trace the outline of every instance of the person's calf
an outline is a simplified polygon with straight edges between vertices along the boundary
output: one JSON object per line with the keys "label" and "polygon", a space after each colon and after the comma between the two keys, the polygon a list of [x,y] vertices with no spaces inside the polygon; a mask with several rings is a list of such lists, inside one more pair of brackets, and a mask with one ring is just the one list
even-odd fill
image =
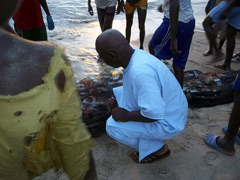
{"label": "person's calf", "polygon": [[176,78],[181,86],[182,88],[183,86],[184,74],[183,69],[182,69],[178,67],[173,64],[172,66],[174,71],[174,74]]}

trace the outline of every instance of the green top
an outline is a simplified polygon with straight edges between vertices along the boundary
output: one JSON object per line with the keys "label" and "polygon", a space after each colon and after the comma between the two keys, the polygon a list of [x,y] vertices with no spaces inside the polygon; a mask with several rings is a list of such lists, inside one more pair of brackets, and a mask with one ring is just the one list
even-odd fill
{"label": "green top", "polygon": [[[75,82],[70,64],[65,60],[63,50],[55,46],[55,51],[50,63],[49,71],[42,79],[44,83],[33,88],[26,92],[13,96],[5,96],[0,95],[0,179],[3,180],[27,180],[39,175],[52,168],[56,169],[63,168],[70,178],[74,180],[83,179],[89,167],[89,153],[90,149],[93,145],[90,134],[87,129],[81,118],[80,104]],[[64,73],[66,80],[63,92],[58,89],[55,81],[60,72]]]}

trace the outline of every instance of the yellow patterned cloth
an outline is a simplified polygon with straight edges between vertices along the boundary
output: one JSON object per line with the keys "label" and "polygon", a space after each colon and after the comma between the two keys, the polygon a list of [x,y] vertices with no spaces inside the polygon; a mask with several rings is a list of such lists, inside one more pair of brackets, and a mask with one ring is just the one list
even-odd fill
{"label": "yellow patterned cloth", "polygon": [[[0,95],[0,180],[27,180],[39,175],[52,168],[56,170],[62,167],[72,180],[78,180],[83,179],[89,167],[89,151],[94,145],[90,135],[84,123],[82,122],[79,98],[76,90],[76,86],[71,67],[64,57],[64,51],[58,47],[55,47],[54,54],[50,63],[49,71],[42,79],[44,83],[33,88],[26,92],[13,96],[6,96]],[[57,77],[64,73],[66,80],[64,89],[60,89],[57,84]]]}

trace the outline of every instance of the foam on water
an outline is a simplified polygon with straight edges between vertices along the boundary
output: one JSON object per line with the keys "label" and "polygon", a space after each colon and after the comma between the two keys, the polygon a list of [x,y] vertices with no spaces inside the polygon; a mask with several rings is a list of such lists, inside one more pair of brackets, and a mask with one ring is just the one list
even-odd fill
{"label": "foam on water", "polygon": [[[99,73],[99,70],[97,62],[97,53],[95,50],[95,39],[101,32],[98,22],[97,15],[96,7],[94,1],[92,1],[92,6],[94,11],[94,15],[92,16],[88,14],[87,0],[66,0],[62,1],[56,0],[48,0],[47,2],[55,23],[55,29],[52,31],[48,31],[49,42],[50,40],[60,45],[65,48],[68,56],[72,63],[73,68],[76,80],[78,81],[89,75],[94,75]],[[159,5],[162,1],[156,0],[149,0],[148,3],[147,17],[145,25],[146,29],[146,35],[152,34],[155,30],[162,22],[163,14],[158,12],[156,10]],[[205,9],[206,2],[202,0],[192,0],[192,5],[194,9],[194,13],[196,20],[196,31],[203,31],[201,23],[205,16],[204,7]],[[113,28],[117,29],[125,35],[125,14],[121,13],[120,15],[115,15],[113,26]],[[137,39],[139,36],[137,13],[135,13],[133,23],[131,40]],[[44,18],[46,14],[43,12]]]}

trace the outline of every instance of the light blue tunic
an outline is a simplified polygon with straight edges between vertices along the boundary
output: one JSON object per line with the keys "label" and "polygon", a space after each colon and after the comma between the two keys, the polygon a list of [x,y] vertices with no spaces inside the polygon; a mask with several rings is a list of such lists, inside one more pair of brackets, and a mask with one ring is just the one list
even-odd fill
{"label": "light blue tunic", "polygon": [[137,49],[136,48],[127,67],[123,71],[123,86],[119,87],[113,89],[115,95],[119,106],[130,111],[140,111],[143,116],[148,118],[158,120],[151,123],[136,122],[132,121],[126,122],[117,122],[111,117],[107,120],[106,129],[108,134],[115,139],[139,151],[140,161],[146,156],[160,149],[165,144],[161,141],[165,139],[169,139],[179,134],[185,127],[187,120],[188,106],[186,98],[177,80],[167,66],[158,59],[143,50]]}

